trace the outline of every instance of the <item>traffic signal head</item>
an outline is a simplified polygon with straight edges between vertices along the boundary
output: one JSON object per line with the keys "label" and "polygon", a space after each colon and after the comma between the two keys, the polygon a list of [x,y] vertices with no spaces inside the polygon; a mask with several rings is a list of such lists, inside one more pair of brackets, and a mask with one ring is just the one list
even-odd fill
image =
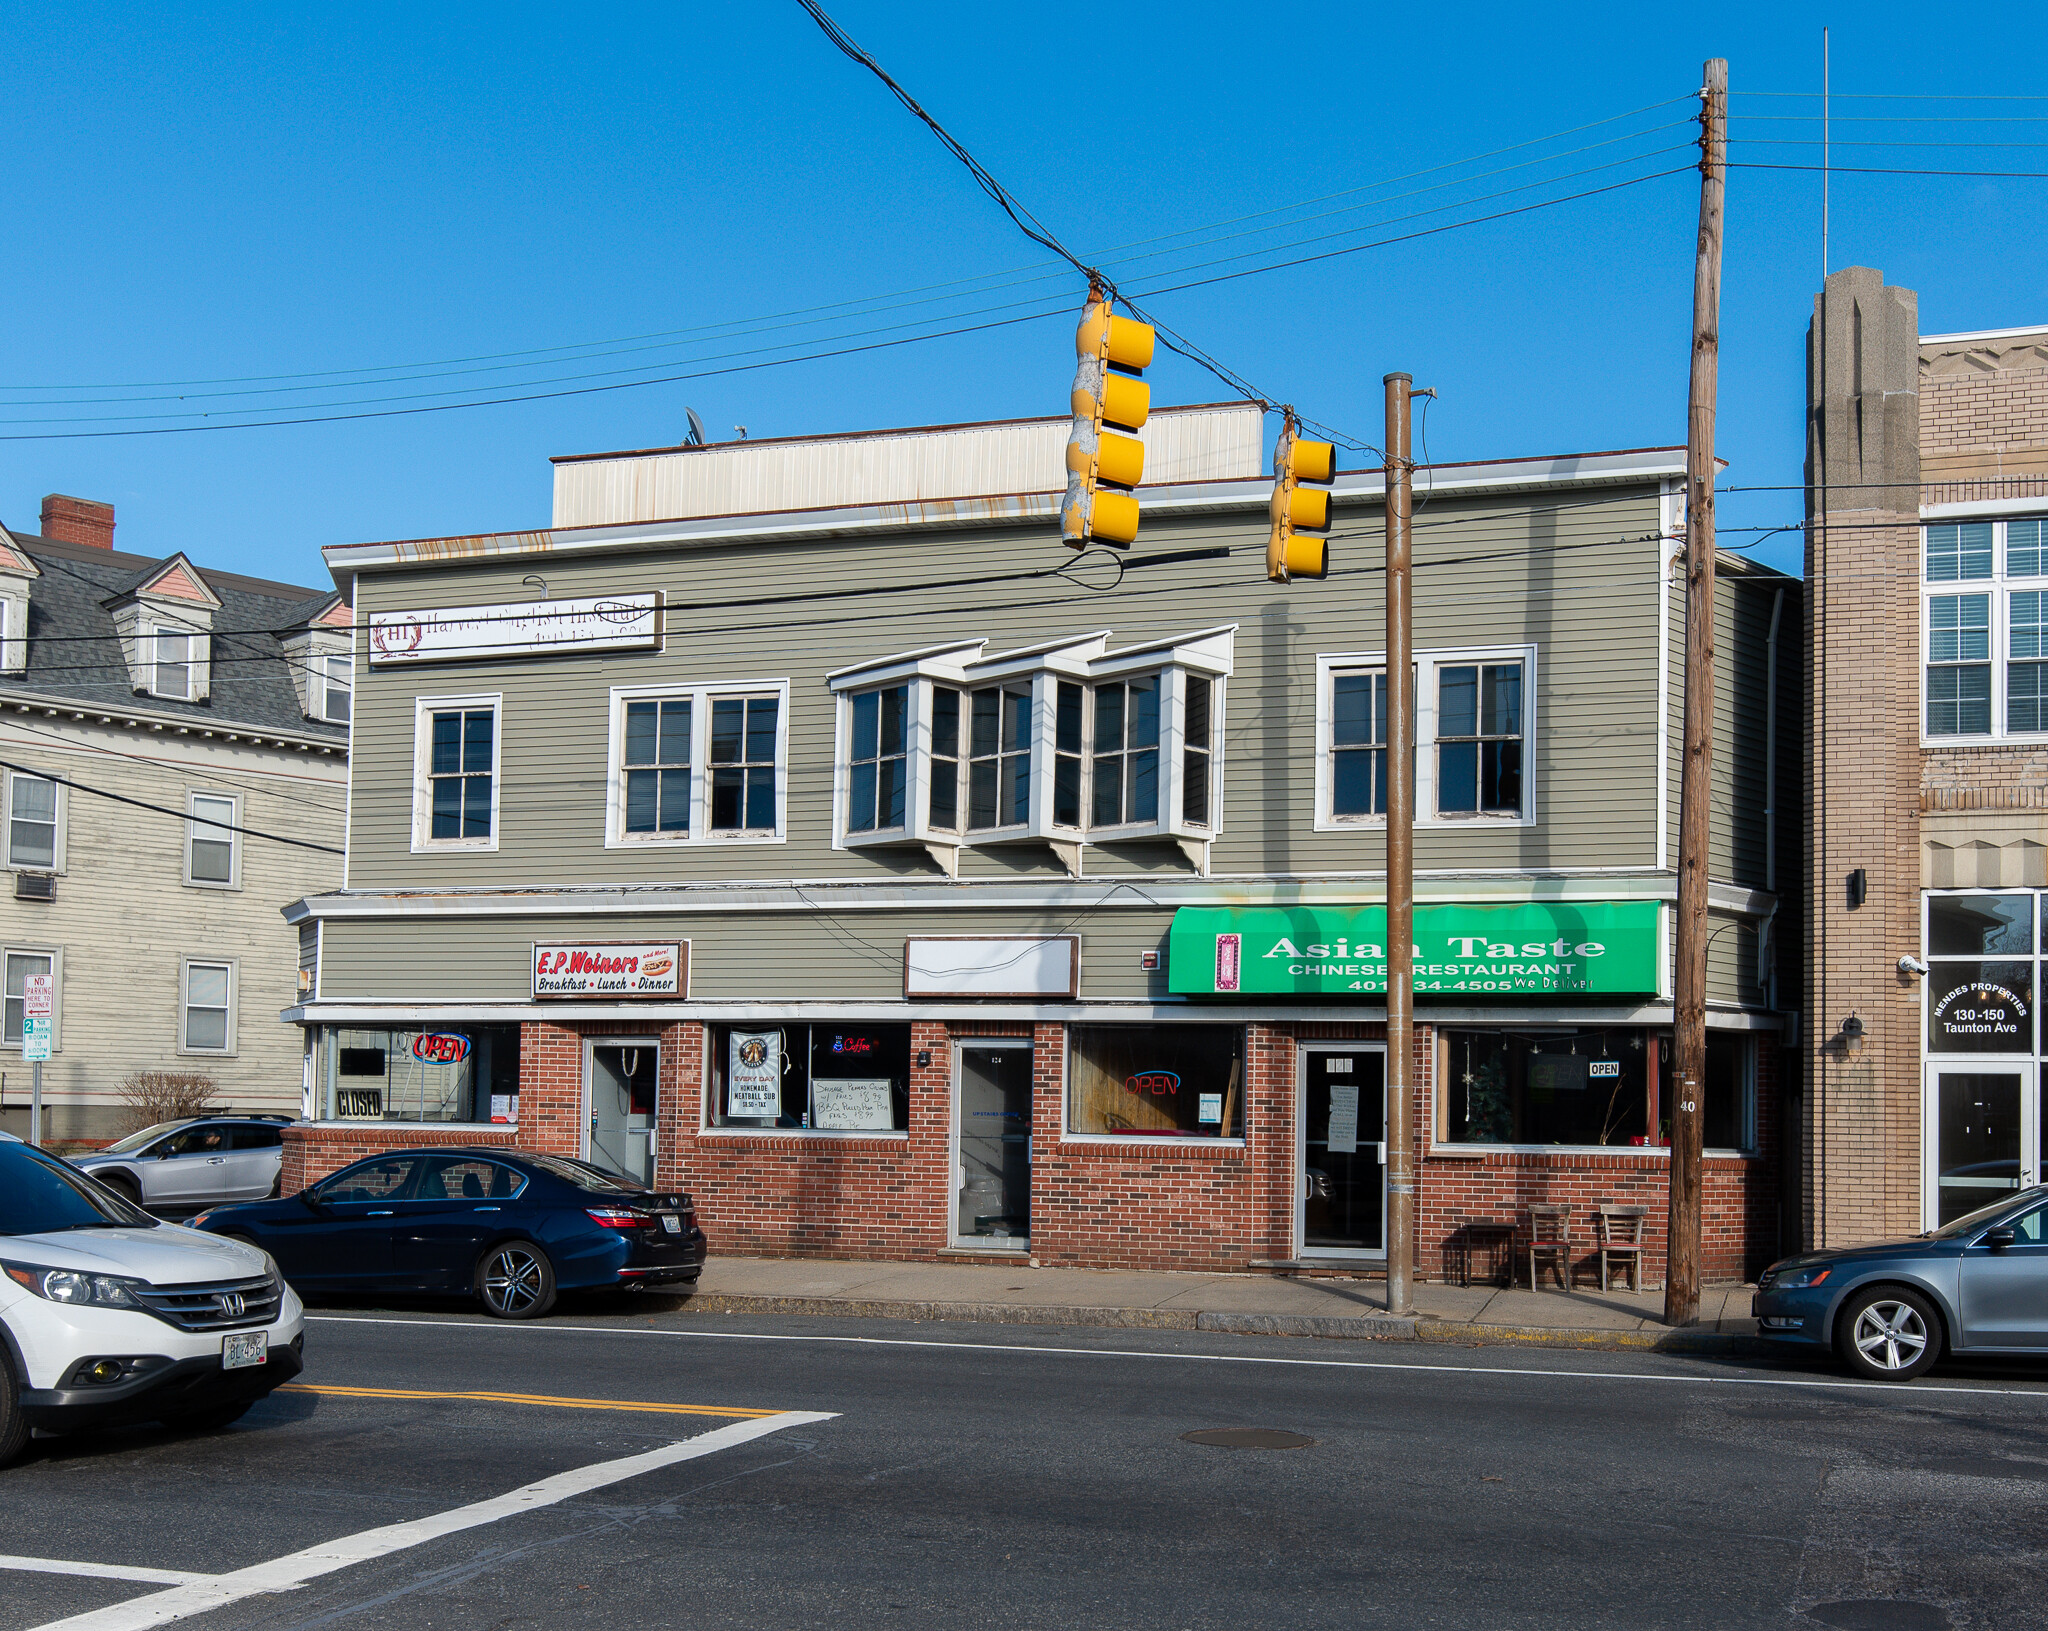
{"label": "traffic signal head", "polygon": [[1267,556],[1268,580],[1285,583],[1295,577],[1324,578],[1328,569],[1328,540],[1310,534],[1328,531],[1331,519],[1331,494],[1326,485],[1335,479],[1335,451],[1333,443],[1306,441],[1296,437],[1294,415],[1289,410],[1274,457],[1275,484],[1269,506],[1270,529]]}
{"label": "traffic signal head", "polygon": [[1153,327],[1112,313],[1107,298],[1092,297],[1076,335],[1078,365],[1071,394],[1073,424],[1066,455],[1069,478],[1061,513],[1063,538],[1076,549],[1091,541],[1126,547],[1136,538],[1139,504],[1129,490],[1143,481],[1144,444],[1136,438],[1103,429],[1105,423],[1138,430],[1149,416],[1149,388],[1132,374],[1151,363],[1156,342]]}

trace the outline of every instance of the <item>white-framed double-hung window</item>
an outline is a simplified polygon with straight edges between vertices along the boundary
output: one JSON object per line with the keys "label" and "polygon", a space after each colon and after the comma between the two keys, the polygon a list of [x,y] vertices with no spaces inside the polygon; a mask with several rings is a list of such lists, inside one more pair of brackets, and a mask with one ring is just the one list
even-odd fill
{"label": "white-framed double-hung window", "polygon": [[502,700],[499,694],[416,698],[413,850],[462,850],[494,851],[498,847]]}
{"label": "white-framed double-hung window", "polygon": [[[1416,824],[1445,827],[1472,824],[1531,825],[1535,819],[1533,767],[1537,652],[1533,644],[1424,651],[1415,655]],[[1315,827],[1320,831],[1385,825],[1388,776],[1388,698],[1384,656],[1367,653],[1318,655]]]}
{"label": "white-framed double-hung window", "polygon": [[1923,738],[1929,742],[2048,737],[2048,518],[2026,517],[1927,523],[1923,528]]}
{"label": "white-framed double-hung window", "polygon": [[149,694],[167,699],[190,700],[195,697],[195,670],[202,654],[199,648],[205,637],[187,631],[158,627],[149,636],[150,679]]}
{"label": "white-framed double-hung window", "polygon": [[29,976],[50,976],[54,978],[53,991],[55,998],[52,1028],[52,1047],[62,1047],[63,954],[57,947],[0,946],[0,968],[4,968],[4,995],[0,995],[0,1044],[17,1050],[22,1046],[24,1013],[25,981]]}
{"label": "white-framed double-hung window", "polygon": [[181,1000],[178,1051],[182,1053],[230,1054],[235,1051],[235,963],[230,960],[185,959],[181,971]]}
{"label": "white-framed double-hung window", "polygon": [[876,844],[926,845],[950,871],[962,846],[1048,842],[1073,866],[1083,844],[1161,838],[1188,846],[1212,839],[1219,796],[1224,682],[1231,666],[1232,628],[1112,652],[1103,633],[986,657],[978,640],[903,654],[838,672],[828,679],[838,696],[837,841],[845,848]]}
{"label": "white-framed double-hung window", "polygon": [[60,784],[23,772],[7,772],[7,865],[10,870],[61,871],[63,859]]}
{"label": "white-framed double-hung window", "polygon": [[239,801],[234,795],[189,793],[184,883],[192,887],[231,889],[240,888]]}
{"label": "white-framed double-hung window", "polygon": [[754,682],[612,688],[607,789],[607,847],[718,842],[780,842],[786,837],[788,681],[780,679]]}

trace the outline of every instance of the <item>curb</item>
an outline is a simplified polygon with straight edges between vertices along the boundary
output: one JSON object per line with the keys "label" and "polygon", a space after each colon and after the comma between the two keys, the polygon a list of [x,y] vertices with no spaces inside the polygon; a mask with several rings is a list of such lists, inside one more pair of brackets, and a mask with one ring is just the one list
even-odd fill
{"label": "curb", "polygon": [[691,1296],[681,1312],[707,1314],[746,1314],[1160,1330],[1467,1345],[1489,1344],[1570,1349],[1605,1349],[1737,1357],[1760,1356],[1777,1350],[1763,1339],[1732,1333],[1686,1330],[1660,1333],[1496,1325],[1415,1317],[1240,1314],[1173,1309],[939,1301],[868,1300],[704,1293]]}

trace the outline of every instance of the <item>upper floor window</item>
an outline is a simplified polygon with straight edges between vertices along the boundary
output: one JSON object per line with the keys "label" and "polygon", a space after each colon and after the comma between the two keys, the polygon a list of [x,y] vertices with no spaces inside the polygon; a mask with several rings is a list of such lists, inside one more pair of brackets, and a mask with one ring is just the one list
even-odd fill
{"label": "upper floor window", "polygon": [[350,655],[330,655],[319,659],[314,678],[318,686],[322,704],[322,718],[331,723],[349,723],[352,712],[353,661]]}
{"label": "upper floor window", "polygon": [[1189,847],[1213,836],[1224,680],[1230,664],[1233,631],[1225,628],[1121,652],[1108,652],[1103,633],[983,659],[979,640],[881,660],[829,677],[840,698],[840,830],[842,843],[925,843],[950,870],[960,844],[1047,842],[1074,866],[1082,843],[1166,837]]}
{"label": "upper floor window", "polygon": [[784,836],[787,750],[787,681],[737,685],[617,687],[613,688],[607,829],[608,846],[717,841],[778,841]]}
{"label": "upper floor window", "polygon": [[159,697],[188,700],[194,696],[193,682],[194,644],[199,637],[180,631],[157,629],[152,636],[150,693]]}
{"label": "upper floor window", "polygon": [[2048,735],[2048,521],[2031,518],[1928,524],[1924,529],[1923,611],[1924,733],[1928,739],[1987,739]]}
{"label": "upper floor window", "polygon": [[188,960],[183,967],[183,995],[179,1049],[183,1052],[225,1053],[234,1052],[234,966],[232,962]]}
{"label": "upper floor window", "polygon": [[4,958],[4,999],[0,999],[0,1043],[18,1048],[23,1044],[24,982],[29,976],[51,976],[56,980],[53,989],[56,998],[52,1029],[52,1047],[61,1046],[62,982],[61,954],[53,949],[8,946],[0,949],[0,958]]}
{"label": "upper floor window", "polygon": [[[1417,824],[1534,823],[1534,800],[1527,769],[1528,743],[1534,738],[1534,646],[1418,652],[1414,671]],[[1388,706],[1385,667],[1380,657],[1331,655],[1318,657],[1316,827],[1320,830],[1383,824],[1387,810]]]}
{"label": "upper floor window", "polygon": [[196,886],[233,888],[239,885],[238,864],[237,801],[233,796],[193,794],[189,797],[185,883]]}
{"label": "upper floor window", "polygon": [[8,867],[35,870],[56,870],[59,852],[58,785],[50,781],[16,772],[8,776]]}
{"label": "upper floor window", "polygon": [[416,699],[413,848],[496,849],[498,828],[501,698],[493,695]]}

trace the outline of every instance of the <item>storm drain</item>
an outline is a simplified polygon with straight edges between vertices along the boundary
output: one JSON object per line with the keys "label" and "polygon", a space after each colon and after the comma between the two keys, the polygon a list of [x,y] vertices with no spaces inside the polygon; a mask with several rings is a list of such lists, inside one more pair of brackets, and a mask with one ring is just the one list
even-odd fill
{"label": "storm drain", "polygon": [[1208,1446],[1243,1449],[1294,1449],[1312,1446],[1316,1441],[1311,1437],[1291,1431],[1266,1428],[1224,1428],[1191,1431],[1181,1435],[1184,1441]]}

